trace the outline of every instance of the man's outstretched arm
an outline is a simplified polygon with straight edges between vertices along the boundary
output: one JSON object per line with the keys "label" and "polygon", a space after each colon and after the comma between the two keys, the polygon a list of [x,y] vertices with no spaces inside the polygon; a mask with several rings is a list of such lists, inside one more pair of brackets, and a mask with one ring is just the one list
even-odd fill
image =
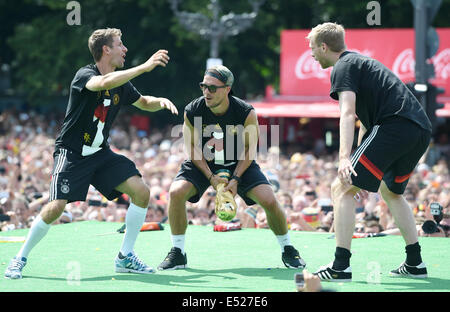
{"label": "man's outstretched arm", "polygon": [[161,66],[165,67],[169,61],[168,50],[159,50],[149,58],[146,62],[142,64],[126,70],[115,71],[104,75],[93,76],[87,83],[86,86],[87,89],[94,92],[104,90],[109,90],[120,86],[124,84],[134,78],[144,73],[153,70],[157,66]]}

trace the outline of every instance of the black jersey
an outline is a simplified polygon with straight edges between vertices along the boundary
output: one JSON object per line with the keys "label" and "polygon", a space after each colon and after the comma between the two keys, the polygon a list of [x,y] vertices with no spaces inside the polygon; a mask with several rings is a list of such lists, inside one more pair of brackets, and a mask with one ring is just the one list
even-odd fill
{"label": "black jersey", "polygon": [[253,107],[237,97],[229,96],[229,107],[225,114],[218,116],[213,114],[211,110],[206,106],[204,97],[201,96],[190,103],[184,108],[188,119],[195,129],[201,131],[202,139],[202,147],[203,155],[210,167],[211,165],[228,167],[236,164],[239,160],[243,159],[243,143],[239,136],[243,133],[245,121]]}
{"label": "black jersey", "polygon": [[356,114],[366,129],[370,129],[375,125],[379,124],[388,117],[396,116],[400,116],[411,120],[424,129],[431,131],[431,124],[422,106],[406,86],[394,73],[381,63],[376,60],[358,53],[346,51],[342,53],[339,59],[334,66],[331,75],[331,86],[330,95],[333,99],[338,100],[338,92],[347,91],[352,91],[356,93]]}
{"label": "black jersey", "polygon": [[63,147],[74,151],[84,156],[90,155],[104,148],[109,146],[108,142],[109,132],[113,122],[122,105],[130,105],[137,101],[141,95],[130,82],[113,89],[93,92],[85,88],[88,81],[94,76],[101,75],[96,65],[90,64],[78,70],[74,78],[71,83],[69,100],[64,120],[61,131],[56,140],[56,148]]}

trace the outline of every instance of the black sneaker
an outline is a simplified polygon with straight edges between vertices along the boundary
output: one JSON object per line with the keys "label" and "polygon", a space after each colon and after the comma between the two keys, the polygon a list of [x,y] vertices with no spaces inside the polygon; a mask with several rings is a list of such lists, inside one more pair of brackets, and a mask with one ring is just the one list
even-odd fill
{"label": "black sneaker", "polygon": [[300,257],[299,253],[293,246],[289,245],[284,247],[284,251],[282,254],[282,260],[284,264],[287,268],[300,269],[306,268],[306,264],[304,260]]}
{"label": "black sneaker", "polygon": [[417,266],[410,266],[403,262],[400,266],[400,267],[394,270],[390,271],[389,275],[393,277],[403,277],[422,278],[427,278],[427,270],[424,262],[421,263]]}
{"label": "black sneaker", "polygon": [[352,273],[350,265],[349,267],[348,267],[344,270],[336,270],[332,268],[333,264],[333,261],[329,264],[321,267],[314,273],[313,274],[318,276],[322,281],[344,282],[351,282],[352,280]]}
{"label": "black sneaker", "polygon": [[174,270],[187,267],[187,258],[186,254],[183,255],[180,248],[174,247],[170,250],[170,251],[167,256],[164,260],[157,268],[159,270]]}

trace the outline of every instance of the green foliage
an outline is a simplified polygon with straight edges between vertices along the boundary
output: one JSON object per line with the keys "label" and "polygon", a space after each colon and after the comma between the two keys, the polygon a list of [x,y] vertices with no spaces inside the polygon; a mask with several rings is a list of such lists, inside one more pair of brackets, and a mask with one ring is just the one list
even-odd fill
{"label": "green foliage", "polygon": [[[23,24],[16,27],[16,34],[8,40],[9,45],[16,51],[13,69],[14,75],[17,82],[17,90],[22,93],[26,93],[31,104],[42,104],[50,97],[56,95],[67,95],[71,79],[73,75],[74,68],[80,67],[89,62],[91,58],[87,49],[86,32],[86,27],[82,26],[78,28],[74,28],[68,31],[69,27],[65,22],[65,16],[61,14],[57,14],[52,16],[43,16],[33,19],[32,24]],[[73,45],[72,42],[85,42],[83,50],[78,46]],[[62,18],[64,22],[60,22]]]}

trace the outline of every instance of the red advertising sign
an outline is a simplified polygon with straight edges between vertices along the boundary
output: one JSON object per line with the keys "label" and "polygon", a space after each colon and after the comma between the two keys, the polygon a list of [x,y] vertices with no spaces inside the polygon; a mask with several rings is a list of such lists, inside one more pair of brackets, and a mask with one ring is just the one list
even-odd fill
{"label": "red advertising sign", "polygon": [[[318,63],[312,58],[308,40],[306,38],[310,30],[284,30],[281,35],[280,93],[284,96],[328,97],[327,101],[331,100],[329,96],[331,68],[323,70]],[[393,71],[402,81],[407,82],[415,80],[415,73],[414,69],[415,63],[414,53],[415,41],[414,29],[346,29],[346,42],[348,50],[358,52],[377,59]],[[431,82],[445,89],[444,97],[450,97],[450,28],[438,28],[437,32],[440,40],[439,49],[432,59],[435,66],[435,77]]]}

